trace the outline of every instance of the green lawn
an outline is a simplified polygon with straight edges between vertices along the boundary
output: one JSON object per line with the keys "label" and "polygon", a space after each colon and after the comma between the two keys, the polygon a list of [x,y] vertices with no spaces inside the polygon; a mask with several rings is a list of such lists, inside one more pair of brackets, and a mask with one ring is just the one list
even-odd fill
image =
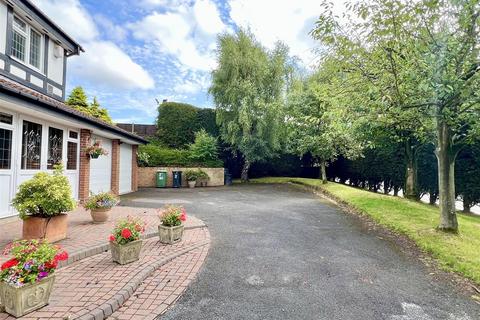
{"label": "green lawn", "polygon": [[419,247],[436,258],[443,269],[460,273],[480,285],[480,217],[458,215],[460,230],[460,235],[447,234],[434,230],[439,221],[439,211],[437,207],[396,197],[370,192],[340,184],[330,182],[324,186],[319,179],[292,178],[263,178],[251,180],[254,183],[294,183],[316,188],[320,188],[367,215],[380,224],[396,232],[406,235],[417,243]]}

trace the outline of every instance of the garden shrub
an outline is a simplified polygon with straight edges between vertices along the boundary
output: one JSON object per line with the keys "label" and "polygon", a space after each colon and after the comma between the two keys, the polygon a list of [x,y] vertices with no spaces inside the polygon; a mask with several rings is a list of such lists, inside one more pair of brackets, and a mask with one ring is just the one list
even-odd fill
{"label": "garden shrub", "polygon": [[151,144],[140,146],[138,152],[142,154],[142,159],[148,158],[148,162],[143,161],[139,161],[139,166],[147,167],[159,167],[163,166],[168,167],[176,166],[181,167],[223,167],[223,162],[220,160],[214,160],[198,161],[191,158],[191,150],[183,150],[173,149]]}
{"label": "garden shrub", "polygon": [[196,126],[197,116],[197,108],[188,104],[172,102],[163,102],[158,108],[157,129],[158,127],[157,137],[160,142],[166,146],[173,148],[183,148],[194,142],[194,134],[197,128]]}
{"label": "garden shrub", "polygon": [[210,161],[218,161],[218,143],[216,138],[210,135],[203,129],[196,133],[195,134],[195,140],[193,144],[191,144],[189,148],[190,152],[190,159],[197,162]]}
{"label": "garden shrub", "polygon": [[20,185],[19,190],[12,202],[13,207],[18,211],[21,219],[25,219],[30,216],[47,217],[58,215],[73,210],[76,206],[76,202],[72,195],[72,191],[67,177],[63,175],[63,170],[62,166],[57,166],[52,174],[45,172],[36,173],[33,178],[24,182]]}

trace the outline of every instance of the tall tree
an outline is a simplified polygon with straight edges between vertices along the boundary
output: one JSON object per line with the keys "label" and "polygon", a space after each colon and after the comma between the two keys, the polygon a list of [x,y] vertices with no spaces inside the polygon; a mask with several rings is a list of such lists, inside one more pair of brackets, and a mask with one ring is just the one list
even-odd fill
{"label": "tall tree", "polygon": [[66,101],[66,104],[86,114],[91,116],[102,120],[108,123],[112,124],[113,122],[111,118],[108,113],[107,109],[101,107],[96,97],[93,98],[93,102],[89,105],[87,96],[83,88],[77,85],[71,92]]}
{"label": "tall tree", "polygon": [[212,73],[212,82],[209,92],[213,97],[216,108],[217,122],[220,127],[221,138],[235,150],[243,154],[244,162],[241,177],[242,181],[247,181],[250,164],[272,157],[280,148],[280,132],[283,120],[283,97],[286,82],[285,78],[287,69],[286,64],[288,51],[284,45],[278,44],[273,51],[266,50],[254,37],[249,31],[240,30],[234,34],[224,34],[218,37],[218,66]]}
{"label": "tall tree", "polygon": [[195,136],[195,132],[197,128],[197,108],[189,104],[173,102],[163,102],[158,106],[157,128],[157,135],[160,142],[166,146],[179,149],[184,148],[194,142]]}

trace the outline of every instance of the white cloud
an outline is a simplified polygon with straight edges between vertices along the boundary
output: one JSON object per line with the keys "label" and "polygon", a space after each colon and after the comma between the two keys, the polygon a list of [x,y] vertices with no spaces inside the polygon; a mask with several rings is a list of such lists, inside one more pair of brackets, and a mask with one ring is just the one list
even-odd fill
{"label": "white cloud", "polygon": [[[123,50],[113,42],[101,40],[99,32],[93,19],[83,7],[78,0],[35,0],[34,3],[50,17],[70,35],[82,45],[86,52],[77,57],[69,58],[69,71],[81,77],[92,84],[113,89],[150,89],[154,87],[154,81],[147,71],[143,69],[140,65],[134,62]],[[111,30],[116,30],[116,37],[122,37],[121,32],[121,28],[117,27],[109,21],[107,22],[105,17],[101,17],[103,26],[108,25]]]}
{"label": "white cloud", "polygon": [[71,61],[70,68],[75,74],[93,81],[102,86],[118,89],[130,89],[134,88],[145,89],[150,89],[154,87],[154,81],[151,77],[141,66],[137,64],[114,43],[106,41],[92,41],[87,44],[85,53]]}
{"label": "white cloud", "polygon": [[222,22],[219,11],[215,4],[209,0],[199,0],[192,5],[184,4],[172,8],[168,11],[162,13],[154,12],[135,23],[130,24],[129,27],[135,37],[146,42],[155,44],[158,50],[163,53],[168,54],[179,62],[182,67],[198,71],[209,71],[213,69],[215,64],[214,48],[211,43],[215,43],[217,34],[228,30],[227,26]]}
{"label": "white cloud", "polygon": [[261,43],[270,48],[273,48],[275,42],[280,40],[287,44],[290,48],[292,54],[301,58],[305,64],[311,64],[314,59],[312,51],[316,45],[308,33],[313,29],[315,20],[321,14],[320,2],[309,0],[298,0],[294,1],[288,0],[230,0],[230,16],[234,23],[238,26],[250,29]]}

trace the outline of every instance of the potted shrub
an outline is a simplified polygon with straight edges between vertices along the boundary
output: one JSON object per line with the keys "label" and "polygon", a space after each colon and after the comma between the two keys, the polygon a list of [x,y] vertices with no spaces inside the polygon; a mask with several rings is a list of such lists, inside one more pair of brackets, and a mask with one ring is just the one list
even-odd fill
{"label": "potted shrub", "polygon": [[63,175],[62,166],[57,166],[52,174],[45,172],[38,173],[31,179],[26,181],[21,184],[17,193],[12,202],[13,207],[18,211],[20,217],[23,221],[23,239],[45,239],[50,242],[54,242],[66,238],[67,230],[67,216],[65,213],[76,208],[76,202],[72,195],[72,193],[68,178]]}
{"label": "potted shrub", "polygon": [[54,281],[54,272],[58,265],[58,262],[68,259],[68,254],[57,246],[54,246],[44,241],[32,240],[20,240],[10,245],[5,249],[4,253],[12,258],[1,265],[0,280],[0,298],[4,307],[6,312],[16,317],[20,317],[24,315],[40,308],[48,304],[50,294],[52,290]]}
{"label": "potted shrub", "polygon": [[105,149],[101,147],[101,141],[95,139],[93,143],[93,144],[86,148],[86,153],[91,157],[89,158],[95,159],[99,158],[100,155],[108,155],[108,153]]}
{"label": "potted shrub", "polygon": [[141,236],[145,230],[145,223],[137,218],[129,217],[128,218],[119,220],[116,225],[109,239],[110,241],[110,247],[113,261],[114,261],[122,265],[133,262],[139,259],[142,243]]}
{"label": "potted shrub", "polygon": [[180,206],[169,205],[160,210],[160,217],[161,223],[158,227],[160,242],[168,244],[172,244],[177,242],[181,240],[183,235],[184,229],[183,221],[186,221],[186,212],[184,208]]}
{"label": "potted shrub", "polygon": [[193,188],[197,185],[196,184],[198,177],[198,171],[189,169],[185,171],[185,177],[188,183],[189,188]]}
{"label": "potted shrub", "polygon": [[197,174],[197,183],[200,182],[200,186],[207,186],[208,181],[210,178],[208,174],[203,170],[202,169],[198,169]]}
{"label": "potted shrub", "polygon": [[93,195],[85,202],[84,207],[89,210],[92,217],[94,223],[103,223],[109,220],[110,214],[112,208],[117,205],[119,201],[117,196],[110,192],[101,192]]}

